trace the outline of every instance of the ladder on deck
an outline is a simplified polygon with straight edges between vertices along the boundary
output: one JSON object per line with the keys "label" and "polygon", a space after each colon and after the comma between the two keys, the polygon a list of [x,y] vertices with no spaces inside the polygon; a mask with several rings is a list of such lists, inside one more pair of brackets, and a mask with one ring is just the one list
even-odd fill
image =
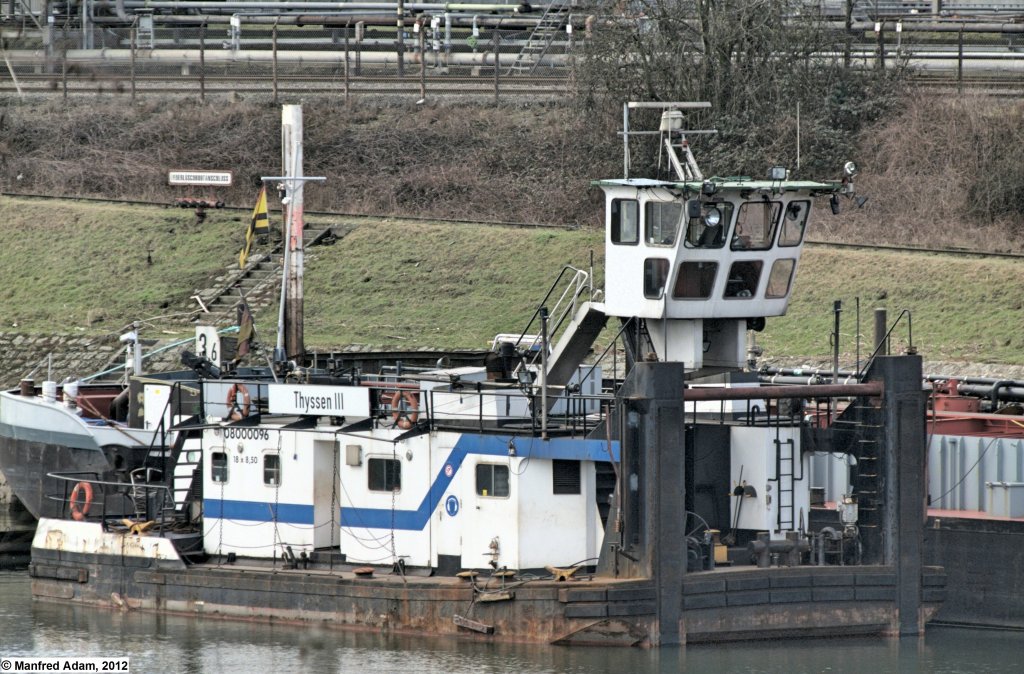
{"label": "ladder on deck", "polygon": [[[803,476],[796,477],[796,464],[802,460],[798,455],[796,444],[792,438],[781,440],[776,437],[775,441],[776,462],[776,477],[778,505],[777,514],[778,531],[791,531],[796,529],[795,496],[795,481],[801,480]],[[801,525],[806,526],[804,521]]]}
{"label": "ladder on deck", "polygon": [[548,51],[560,31],[564,28],[569,17],[568,11],[572,0],[552,0],[547,6],[543,14],[513,63],[506,73],[512,75],[520,74],[525,75],[533,74]]}

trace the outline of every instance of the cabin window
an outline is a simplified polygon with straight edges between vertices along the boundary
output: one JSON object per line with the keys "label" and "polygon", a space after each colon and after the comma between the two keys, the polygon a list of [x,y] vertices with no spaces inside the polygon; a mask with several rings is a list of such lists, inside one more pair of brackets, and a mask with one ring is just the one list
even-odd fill
{"label": "cabin window", "polygon": [[746,299],[752,297],[756,294],[763,263],[759,259],[750,261],[740,261],[734,262],[730,269],[725,291],[724,298],[730,298]]}
{"label": "cabin window", "polygon": [[385,491],[390,492],[401,491],[401,464],[399,460],[395,459],[372,458],[368,459],[368,488],[372,491]]}
{"label": "cabin window", "polygon": [[477,464],[476,469],[476,491],[478,495],[489,497],[508,497],[510,493],[509,469],[508,465],[492,464]]}
{"label": "cabin window", "polygon": [[713,289],[717,272],[718,263],[705,261],[689,261],[680,264],[673,292],[673,299],[706,299],[710,297]]}
{"label": "cabin window", "polygon": [[689,219],[685,241],[687,247],[706,248],[722,248],[726,240],[726,234],[731,223],[734,210],[733,204],[729,202],[711,202],[702,204],[702,216]]}
{"label": "cabin window", "polygon": [[227,481],[228,475],[228,461],[226,452],[213,452],[211,455],[211,480],[214,482],[223,483]]}
{"label": "cabin window", "polygon": [[611,202],[611,240],[613,244],[637,244],[639,239],[639,204],[637,200],[616,199]]}
{"label": "cabin window", "polygon": [[742,204],[739,209],[733,238],[731,246],[733,250],[763,250],[771,247],[775,229],[781,213],[781,206],[780,202],[764,201],[755,201]]}
{"label": "cabin window", "polygon": [[553,494],[581,494],[581,477],[580,462],[571,460],[560,460],[556,459],[552,461],[553,487]]}
{"label": "cabin window", "polygon": [[810,201],[794,201],[787,204],[785,216],[782,222],[782,228],[778,245],[787,247],[798,246],[802,242],[810,209]]}
{"label": "cabin window", "polygon": [[682,214],[682,204],[678,202],[668,202],[648,201],[645,206],[645,239],[647,244],[656,245],[674,245],[678,227]]}
{"label": "cabin window", "polygon": [[765,293],[765,298],[782,298],[788,295],[795,266],[796,259],[779,259],[774,262],[768,281]]}
{"label": "cabin window", "polygon": [[647,258],[644,263],[644,296],[650,299],[658,299],[663,296],[668,276],[669,268],[669,261],[665,259],[653,258]]}
{"label": "cabin window", "polygon": [[278,487],[281,483],[281,467],[279,455],[275,453],[271,454],[269,453],[264,455],[263,468],[264,484],[270,486]]}

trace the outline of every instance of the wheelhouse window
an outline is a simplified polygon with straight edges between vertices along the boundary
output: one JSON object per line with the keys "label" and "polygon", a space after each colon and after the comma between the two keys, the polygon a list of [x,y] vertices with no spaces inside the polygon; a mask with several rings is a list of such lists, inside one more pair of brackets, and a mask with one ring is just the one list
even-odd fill
{"label": "wheelhouse window", "polygon": [[499,464],[477,464],[476,469],[476,494],[487,497],[509,497],[510,491],[509,466]]}
{"label": "wheelhouse window", "polygon": [[701,216],[689,218],[685,240],[686,247],[703,248],[720,248],[724,246],[726,239],[726,234],[732,221],[734,210],[733,204],[729,202],[710,202],[701,204]]}
{"label": "wheelhouse window", "polygon": [[705,261],[689,261],[680,264],[673,290],[673,299],[706,299],[710,297],[713,289],[717,272],[718,263]]}
{"label": "wheelhouse window", "polygon": [[614,199],[611,204],[610,233],[612,243],[633,245],[638,243],[639,237],[639,204],[637,200],[619,199]]}
{"label": "wheelhouse window", "polygon": [[678,202],[668,202],[648,201],[645,205],[645,242],[650,245],[674,245],[678,228],[682,215],[682,204]]}
{"label": "wheelhouse window", "polygon": [[390,492],[401,491],[401,464],[398,459],[370,458],[368,462],[368,488],[372,491],[383,491]]}
{"label": "wheelhouse window", "polygon": [[755,201],[742,204],[739,209],[734,233],[731,246],[732,250],[763,250],[771,247],[776,226],[781,214],[781,206],[780,202],[764,201]]}
{"label": "wheelhouse window", "polygon": [[765,293],[765,297],[769,299],[786,297],[788,295],[795,267],[795,259],[779,259],[774,262],[769,277]]}
{"label": "wheelhouse window", "polygon": [[553,459],[552,464],[553,486],[553,494],[581,494],[581,474],[579,461]]}
{"label": "wheelhouse window", "polygon": [[759,259],[751,261],[740,261],[734,262],[730,269],[724,296],[726,298],[747,299],[751,298],[756,294],[763,264]]}
{"label": "wheelhouse window", "polygon": [[263,477],[265,485],[278,487],[281,483],[281,467],[279,454],[274,453],[269,453],[264,455],[263,459]]}
{"label": "wheelhouse window", "polygon": [[669,271],[669,261],[665,259],[653,258],[649,258],[644,261],[644,294],[646,298],[653,299],[658,299],[662,297],[665,289]]}
{"label": "wheelhouse window", "polygon": [[214,482],[223,483],[227,481],[228,477],[228,460],[226,452],[213,452],[211,455],[211,480]]}
{"label": "wheelhouse window", "polygon": [[810,201],[794,201],[787,204],[785,215],[782,221],[782,228],[779,240],[779,246],[788,247],[797,246],[802,242],[810,209]]}

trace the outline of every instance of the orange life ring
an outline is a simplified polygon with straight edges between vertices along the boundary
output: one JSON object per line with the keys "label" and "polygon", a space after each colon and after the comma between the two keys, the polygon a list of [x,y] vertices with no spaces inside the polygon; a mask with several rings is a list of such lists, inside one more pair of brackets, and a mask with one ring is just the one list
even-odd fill
{"label": "orange life ring", "polygon": [[[87,482],[78,482],[73,489],[70,496],[70,509],[72,518],[77,521],[83,521],[88,513],[92,503],[93,495],[92,485]],[[79,497],[84,495],[84,500],[79,505]]]}
{"label": "orange life ring", "polygon": [[[399,390],[394,393],[389,403],[393,409],[392,416],[393,423],[399,428],[404,429],[409,429],[417,422],[418,418],[419,397],[417,392],[405,390],[404,392]],[[401,403],[404,400],[412,411],[408,412],[402,409]]]}
{"label": "orange life ring", "polygon": [[[226,403],[229,408],[229,419],[236,421],[245,418],[249,415],[251,404],[251,397],[246,385],[239,383],[235,383],[230,388],[228,392]],[[239,407],[237,398],[240,393],[242,396],[242,405]]]}

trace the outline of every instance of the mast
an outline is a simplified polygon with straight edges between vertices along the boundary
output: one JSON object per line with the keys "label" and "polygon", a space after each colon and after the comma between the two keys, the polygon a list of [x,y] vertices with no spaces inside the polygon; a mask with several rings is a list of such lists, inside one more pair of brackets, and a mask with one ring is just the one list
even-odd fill
{"label": "mast", "polygon": [[304,357],[303,312],[304,305],[303,284],[304,253],[303,238],[304,189],[302,143],[302,107],[298,105],[284,105],[282,109],[282,156],[287,198],[285,225],[286,229],[285,246],[285,295],[283,304],[284,328],[284,349],[288,359],[300,359]]}

